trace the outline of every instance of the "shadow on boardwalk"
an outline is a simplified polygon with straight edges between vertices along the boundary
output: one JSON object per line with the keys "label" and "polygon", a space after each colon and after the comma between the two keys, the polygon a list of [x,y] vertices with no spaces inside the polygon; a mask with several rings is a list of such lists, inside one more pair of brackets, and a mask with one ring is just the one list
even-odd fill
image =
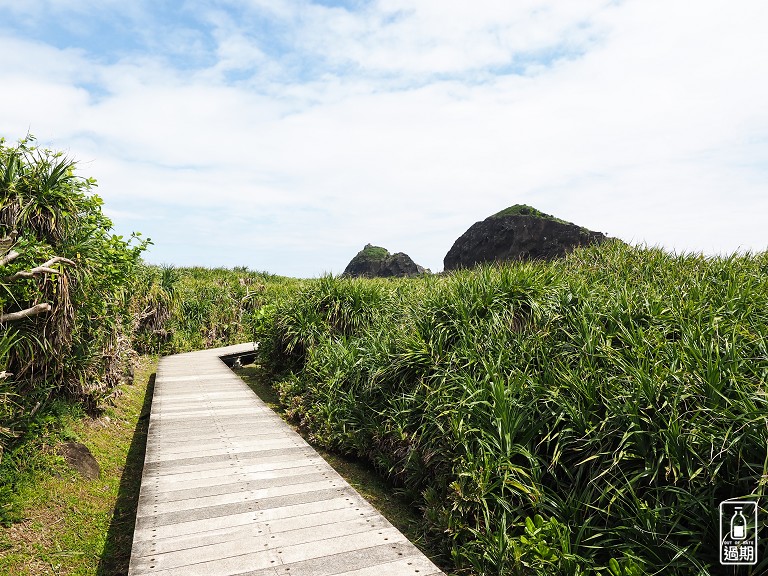
{"label": "shadow on boardwalk", "polygon": [[117,500],[97,572],[97,576],[123,576],[127,574],[131,555],[134,527],[141,484],[150,414],[156,375],[152,374],[149,380],[139,420],[135,429],[120,482]]}

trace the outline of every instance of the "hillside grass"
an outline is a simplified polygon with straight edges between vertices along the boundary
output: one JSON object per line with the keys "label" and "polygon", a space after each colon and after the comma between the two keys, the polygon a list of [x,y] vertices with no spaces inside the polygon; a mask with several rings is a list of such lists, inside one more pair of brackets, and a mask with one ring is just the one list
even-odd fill
{"label": "hillside grass", "polygon": [[[717,505],[724,498],[762,497],[768,480],[768,253],[709,258],[610,243],[578,250],[562,261],[509,264],[410,280],[372,280],[325,277],[306,284],[279,304],[258,330],[265,362],[275,370],[274,385],[288,414],[314,441],[328,449],[368,460],[406,491],[423,511],[422,531],[441,545],[458,570],[476,574],[644,574],[719,575]],[[763,543],[758,566],[737,573],[760,574],[768,570],[768,548]]]}
{"label": "hillside grass", "polygon": [[549,214],[544,213],[533,207],[523,204],[515,204],[492,215],[491,218],[500,218],[508,216],[517,215],[530,216],[553,221],[565,224],[570,224],[570,223],[555,217]]}
{"label": "hillside grass", "polygon": [[[5,505],[6,523],[0,527],[0,573],[17,576],[60,575],[93,575],[114,576],[127,573],[142,469],[147,419],[140,417],[149,410],[148,387],[156,365],[156,359],[141,358],[133,385],[123,384],[111,405],[98,418],[85,415],[74,405],[62,406],[55,416],[49,415],[26,443],[22,443],[5,456],[0,471],[0,483],[13,482],[14,498]],[[69,440],[85,443],[101,467],[100,479],[86,480],[68,466],[56,452],[56,445]]]}

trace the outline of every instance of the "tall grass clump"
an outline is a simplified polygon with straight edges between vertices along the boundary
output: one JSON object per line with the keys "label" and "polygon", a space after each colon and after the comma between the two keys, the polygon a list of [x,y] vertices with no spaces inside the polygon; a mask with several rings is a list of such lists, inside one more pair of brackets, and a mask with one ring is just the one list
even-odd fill
{"label": "tall grass clump", "polygon": [[[717,504],[726,498],[762,497],[768,477],[768,408],[766,401],[768,310],[768,254],[709,257],[608,243],[576,251],[561,261],[509,264],[402,282],[321,278],[279,303],[259,333],[270,364],[282,373],[275,384],[294,417],[324,446],[368,459],[408,492],[423,510],[425,531],[440,542],[458,569],[476,574],[719,574]],[[760,565],[740,572],[758,574],[768,569],[768,551],[763,546]]]}
{"label": "tall grass clump", "polygon": [[143,265],[136,279],[133,342],[138,352],[169,354],[223,346],[243,342],[252,338],[256,325],[269,315],[274,303],[292,291],[301,281],[262,272],[251,271],[244,267],[229,269],[224,268],[182,267]]}
{"label": "tall grass clump", "polygon": [[378,316],[388,310],[390,296],[386,281],[372,280],[368,281],[351,279],[343,282],[331,276],[325,276],[312,282],[307,282],[287,298],[273,301],[267,321],[262,322],[257,333],[264,340],[265,352],[275,366],[301,367],[305,363],[308,353],[324,339],[339,340],[360,334],[362,330],[370,326]]}

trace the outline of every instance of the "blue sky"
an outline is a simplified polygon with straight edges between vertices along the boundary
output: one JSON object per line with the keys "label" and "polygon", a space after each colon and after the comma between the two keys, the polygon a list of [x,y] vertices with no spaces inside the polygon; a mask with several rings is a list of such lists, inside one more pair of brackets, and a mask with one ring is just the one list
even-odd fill
{"label": "blue sky", "polygon": [[768,248],[768,10],[767,3],[749,0],[736,3],[641,0],[514,1],[378,0],[369,1],[243,0],[164,1],[160,0],[0,0],[0,135],[12,142],[30,132],[41,142],[78,158],[82,175],[95,177],[118,233],[137,230],[154,240],[147,261],[180,265],[236,266],[300,277],[339,271],[368,241],[408,255],[436,272],[453,241],[474,222],[511,204],[526,203],[557,216],[628,241],[708,254]]}

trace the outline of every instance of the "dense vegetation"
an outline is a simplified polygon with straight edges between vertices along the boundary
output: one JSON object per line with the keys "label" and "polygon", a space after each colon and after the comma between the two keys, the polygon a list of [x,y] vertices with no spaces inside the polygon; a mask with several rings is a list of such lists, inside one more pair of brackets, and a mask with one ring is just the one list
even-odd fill
{"label": "dense vegetation", "polygon": [[251,271],[244,267],[232,269],[180,268],[147,265],[139,267],[136,292],[146,295],[138,300],[134,311],[135,325],[133,340],[136,350],[141,353],[172,354],[251,341],[257,324],[271,311],[271,304],[299,285],[301,281],[260,272]]}
{"label": "dense vegetation", "polygon": [[62,154],[35,147],[32,139],[28,138],[9,148],[0,140],[0,277],[0,420],[0,459],[4,447],[24,430],[32,417],[59,399],[69,397],[91,408],[127,374],[131,354],[129,286],[146,243],[136,236],[126,239],[111,233],[112,223],[101,211],[101,198],[91,192],[95,181],[76,175],[75,162]]}
{"label": "dense vegetation", "polygon": [[[610,244],[576,251],[563,261],[507,265],[414,280],[355,280],[326,277],[307,284],[275,306],[258,328],[268,363],[281,373],[275,385],[294,418],[323,446],[368,459],[411,493],[423,510],[426,529],[442,542],[458,567],[479,574],[722,574],[718,561],[717,504],[727,498],[763,495],[768,477],[768,407],[765,400],[768,371],[768,254],[709,258]],[[754,575],[768,570],[768,550],[762,549]]]}

